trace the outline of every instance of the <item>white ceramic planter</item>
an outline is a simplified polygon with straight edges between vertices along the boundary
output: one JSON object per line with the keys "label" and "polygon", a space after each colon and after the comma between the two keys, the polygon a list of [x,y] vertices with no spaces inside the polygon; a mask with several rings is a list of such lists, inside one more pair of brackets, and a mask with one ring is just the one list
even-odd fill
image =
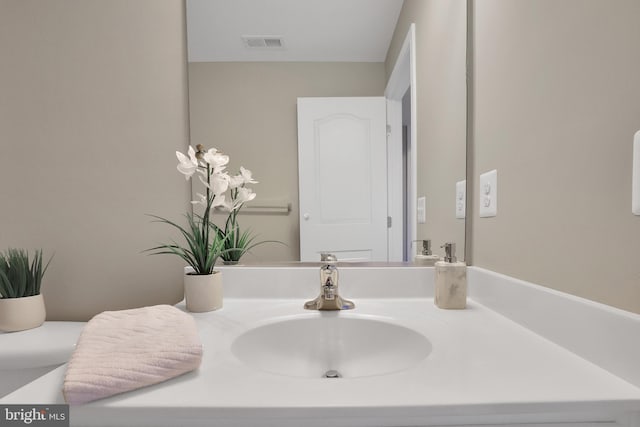
{"label": "white ceramic planter", "polygon": [[184,291],[186,302],[186,307],[188,311],[195,312],[206,312],[216,310],[222,308],[223,304],[223,294],[222,273],[217,271],[209,275],[203,275],[185,274],[184,279]]}
{"label": "white ceramic planter", "polygon": [[15,332],[34,328],[42,325],[45,320],[46,313],[43,295],[39,294],[38,295],[19,298],[0,298],[0,331],[9,332]]}

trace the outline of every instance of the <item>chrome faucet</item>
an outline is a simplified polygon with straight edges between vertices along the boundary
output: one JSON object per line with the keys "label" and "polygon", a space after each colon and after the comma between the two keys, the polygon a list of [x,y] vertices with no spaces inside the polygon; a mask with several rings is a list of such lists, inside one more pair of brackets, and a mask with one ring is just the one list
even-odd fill
{"label": "chrome faucet", "polygon": [[321,253],[321,261],[323,264],[320,269],[321,292],[319,296],[313,300],[307,301],[304,305],[304,309],[315,310],[345,310],[355,308],[355,304],[351,301],[346,300],[341,297],[338,292],[338,271],[336,266],[337,262],[337,256],[327,253]]}

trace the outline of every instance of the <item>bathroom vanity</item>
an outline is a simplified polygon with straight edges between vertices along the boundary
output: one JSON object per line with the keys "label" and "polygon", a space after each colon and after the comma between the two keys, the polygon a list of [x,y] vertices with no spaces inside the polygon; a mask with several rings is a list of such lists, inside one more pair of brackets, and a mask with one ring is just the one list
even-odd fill
{"label": "bathroom vanity", "polygon": [[[439,310],[433,303],[433,267],[348,267],[340,266],[340,293],[355,303],[355,309],[340,311],[305,311],[303,303],[318,294],[318,267],[224,267],[225,298],[222,310],[194,314],[205,351],[200,369],[161,384],[71,408],[71,426],[361,426],[500,425],[540,424],[570,426],[640,426],[640,316],[532,285],[474,267],[469,268],[469,298],[466,310]],[[0,400],[0,404],[19,403],[63,403],[61,389],[65,369],[63,365]],[[5,348],[0,334],[0,353]]]}

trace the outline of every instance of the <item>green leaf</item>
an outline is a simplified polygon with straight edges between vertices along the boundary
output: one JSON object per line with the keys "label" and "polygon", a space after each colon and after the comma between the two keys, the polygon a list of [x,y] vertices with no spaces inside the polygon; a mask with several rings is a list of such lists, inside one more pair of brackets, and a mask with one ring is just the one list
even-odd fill
{"label": "green leaf", "polygon": [[267,240],[253,243],[257,236],[252,235],[250,228],[240,233],[240,228],[234,215],[232,212],[227,220],[224,232],[225,236],[225,250],[221,251],[220,257],[225,261],[238,261],[253,248],[264,243],[274,243],[285,244],[281,242],[273,240]]}
{"label": "green leaf", "polygon": [[51,261],[51,258],[44,268],[42,266],[42,249],[36,250],[31,263],[29,261],[29,255],[27,251],[23,249],[14,249],[10,248],[4,253],[0,253],[0,293],[3,298],[16,298],[36,295],[40,293],[41,284],[43,276]]}
{"label": "green leaf", "polygon": [[162,217],[151,215],[158,222],[167,224],[177,229],[181,234],[185,243],[181,245],[175,242],[168,244],[161,244],[153,248],[144,251],[153,254],[167,254],[177,256],[182,259],[195,270],[196,274],[209,274],[213,272],[213,268],[223,246],[219,245],[219,233],[214,226],[214,232],[210,233],[211,224],[205,216],[186,214],[187,226],[183,227],[174,222]]}
{"label": "green leaf", "polygon": [[0,270],[0,295],[4,298],[16,298],[15,290],[13,288],[9,279],[4,271]]}

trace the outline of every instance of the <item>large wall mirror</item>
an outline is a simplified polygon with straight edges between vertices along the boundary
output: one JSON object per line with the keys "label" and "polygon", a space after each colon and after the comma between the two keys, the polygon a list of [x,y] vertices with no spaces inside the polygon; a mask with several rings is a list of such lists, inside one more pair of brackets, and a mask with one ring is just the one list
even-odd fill
{"label": "large wall mirror", "polygon": [[[257,198],[245,207],[239,217],[240,225],[253,231],[258,240],[277,240],[284,244],[265,244],[257,247],[243,259],[246,263],[300,261],[301,224],[306,214],[300,208],[298,148],[298,98],[342,98],[381,97],[389,115],[396,114],[399,123],[387,131],[395,136],[396,161],[381,170],[377,167],[371,172],[385,177],[374,186],[347,175],[349,157],[360,155],[339,153],[342,141],[334,140],[335,162],[323,165],[324,181],[341,187],[334,200],[343,199],[345,208],[354,200],[366,200],[374,193],[385,193],[387,215],[396,237],[386,241],[387,251],[381,257],[369,258],[375,261],[412,261],[417,247],[413,239],[431,239],[434,253],[441,253],[439,246],[449,241],[457,243],[459,259],[464,257],[465,218],[460,210],[461,196],[455,187],[464,185],[466,162],[466,1],[394,0],[187,0],[187,22],[189,57],[189,98],[191,143],[218,148],[231,156],[230,171],[234,172],[241,166],[250,169],[259,183],[254,186]],[[396,66],[408,52],[406,71],[412,84],[394,103],[389,103],[388,84]]]}

